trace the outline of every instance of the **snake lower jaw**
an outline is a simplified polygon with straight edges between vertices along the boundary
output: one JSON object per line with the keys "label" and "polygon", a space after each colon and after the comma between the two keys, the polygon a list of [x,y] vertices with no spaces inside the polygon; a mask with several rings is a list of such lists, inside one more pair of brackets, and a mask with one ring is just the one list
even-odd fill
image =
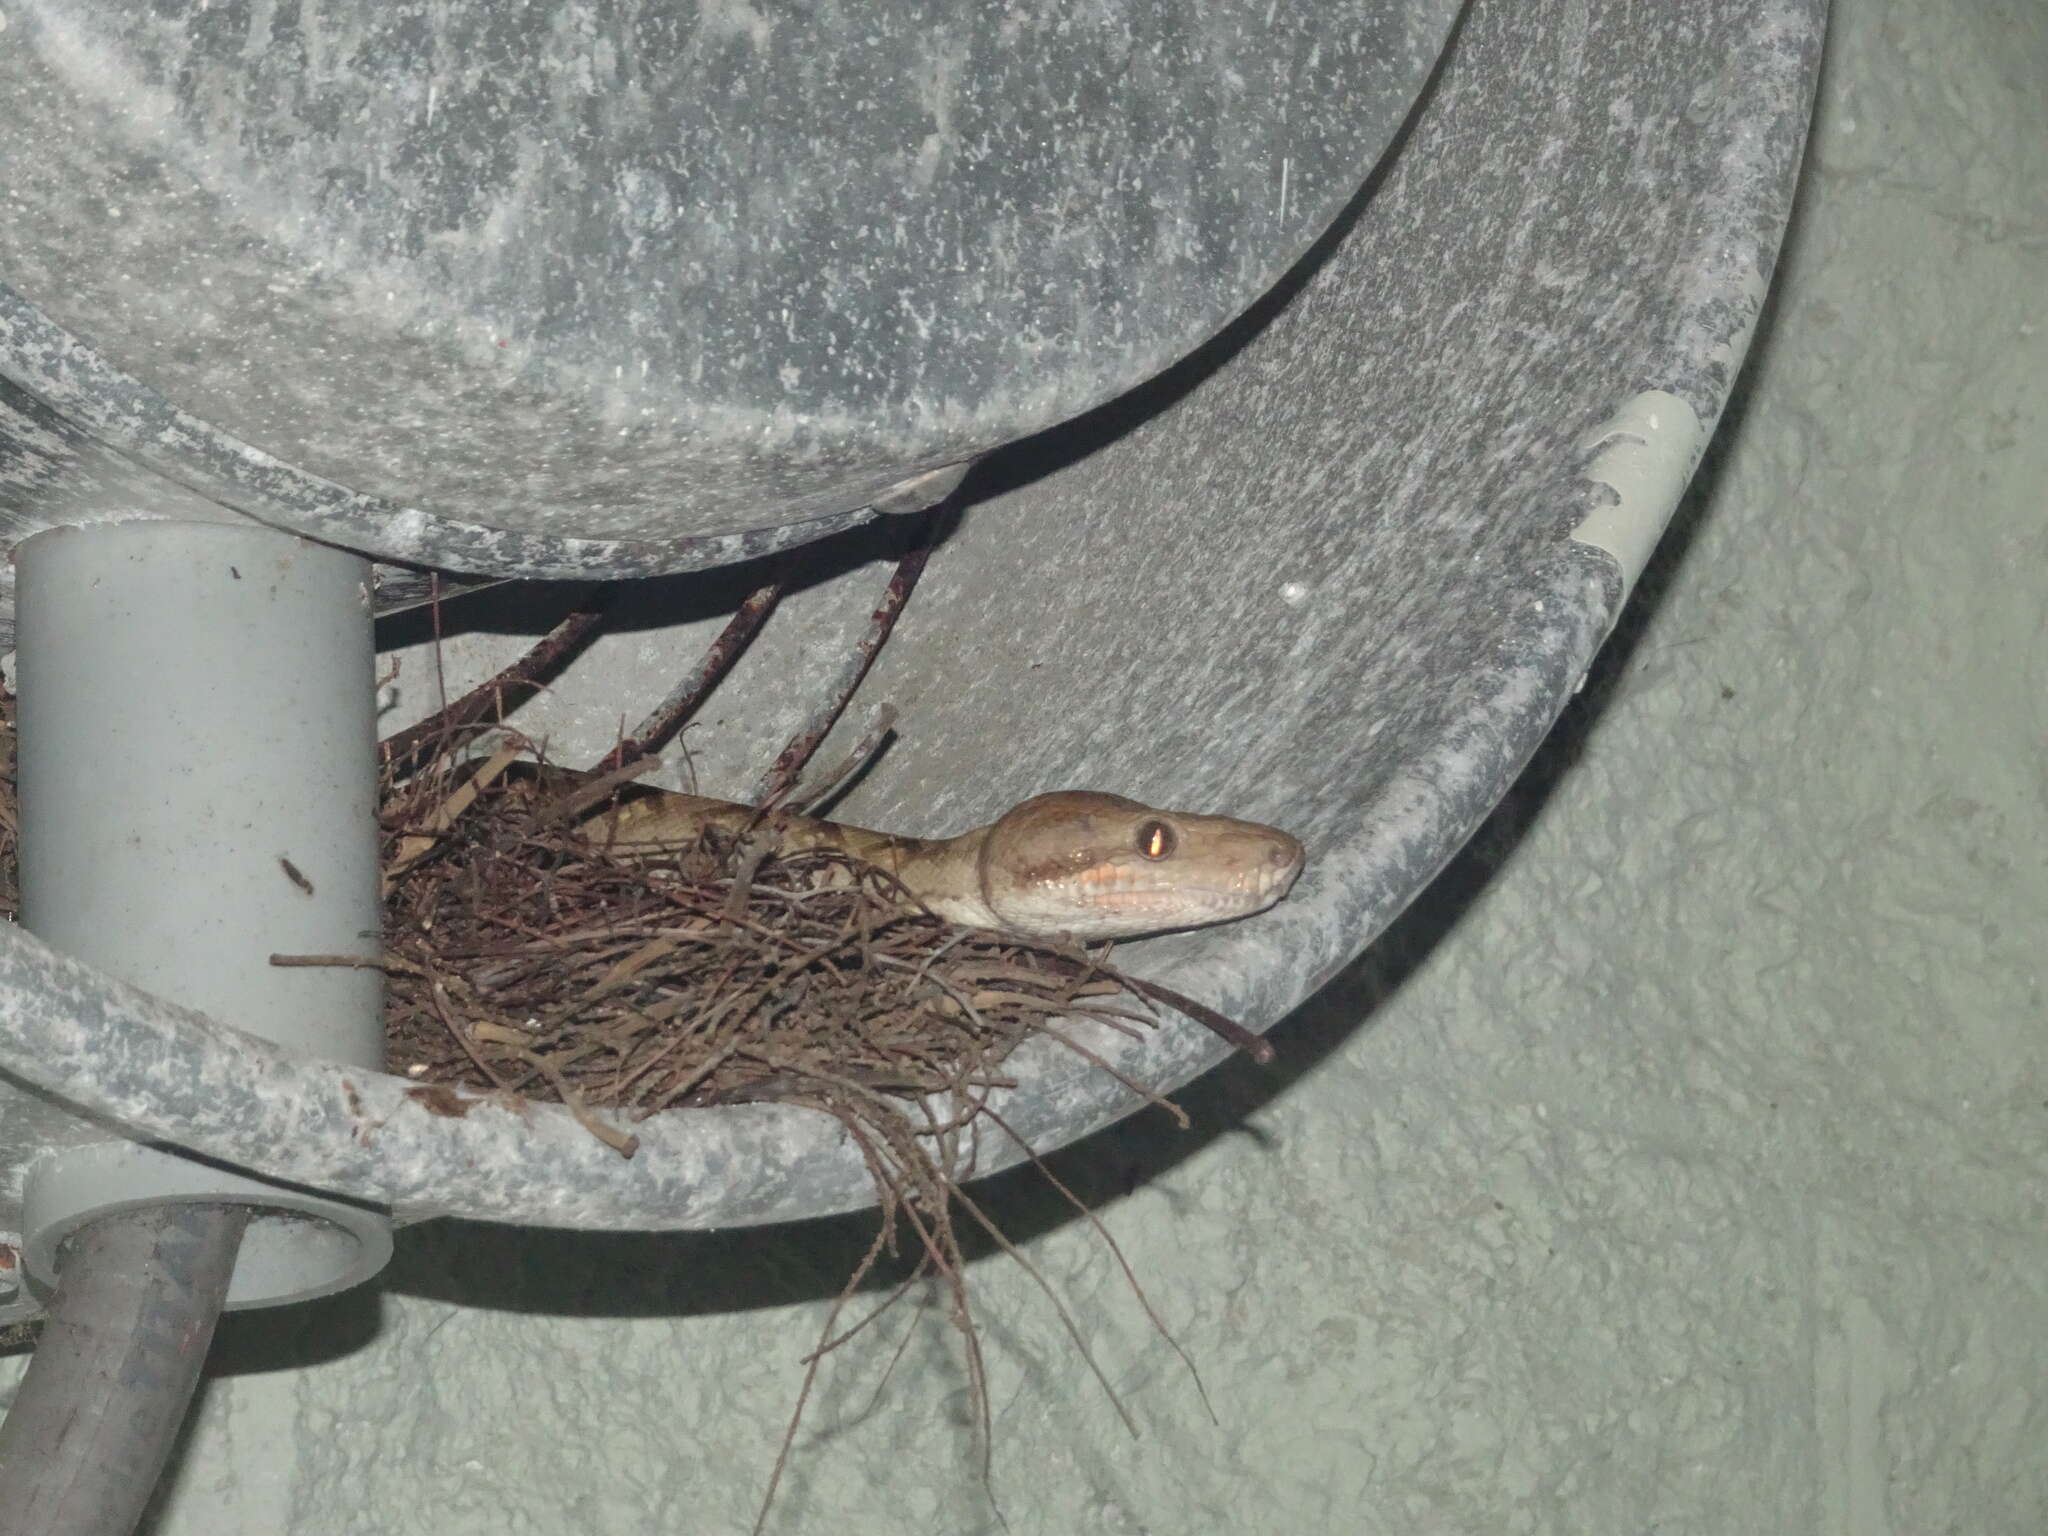
{"label": "snake lower jaw", "polygon": [[1270,909],[1287,894],[1302,867],[1298,856],[1269,868],[1247,872],[1239,882],[1198,887],[1183,882],[1153,887],[1097,888],[1081,896],[1045,894],[989,903],[1000,928],[1035,937],[1066,936],[1085,941],[1120,940],[1235,921]]}

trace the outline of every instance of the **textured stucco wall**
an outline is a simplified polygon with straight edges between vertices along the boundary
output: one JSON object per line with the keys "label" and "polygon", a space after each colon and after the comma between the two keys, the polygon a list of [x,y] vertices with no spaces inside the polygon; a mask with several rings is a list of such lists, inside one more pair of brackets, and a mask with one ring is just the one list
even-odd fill
{"label": "textured stucco wall", "polygon": [[[1072,1532],[2038,1532],[2048,1513],[2048,1049],[2040,958],[2048,911],[2048,13],[2023,0],[1927,15],[1903,0],[1840,0],[1803,200],[1743,392],[1621,637],[1512,803],[1371,959],[1278,1033],[1280,1069],[1225,1069],[1183,1096],[1203,1132],[1139,1121],[1064,1158],[1205,1377],[1216,1425],[1097,1238],[1027,1183],[1006,1183],[993,1205],[1070,1308],[1143,1432],[1127,1437],[1032,1283],[1000,1257],[974,1270],[997,1417],[996,1498],[1014,1536]],[[725,1531],[749,1522],[823,1307],[863,1240],[852,1222],[725,1237],[571,1239],[448,1224],[408,1232],[382,1294],[231,1320],[156,1536]],[[841,1355],[813,1404],[772,1529],[845,1535],[999,1530],[972,1467],[957,1346],[933,1310],[870,1405],[908,1313]]]}

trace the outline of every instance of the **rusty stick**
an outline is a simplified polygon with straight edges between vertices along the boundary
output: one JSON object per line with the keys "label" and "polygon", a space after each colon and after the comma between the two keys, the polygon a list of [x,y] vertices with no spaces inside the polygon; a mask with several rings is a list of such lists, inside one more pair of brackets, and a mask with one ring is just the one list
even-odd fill
{"label": "rusty stick", "polygon": [[792,793],[787,808],[808,815],[834,796],[870,763],[893,731],[898,712],[893,704],[885,703],[876,708],[863,735],[846,757],[836,767]]}
{"label": "rusty stick", "polygon": [[773,579],[752,592],[738,608],[696,666],[605,758],[600,768],[618,767],[661,748],[681,729],[747,646],[783,594],[784,582]]}
{"label": "rusty stick", "polygon": [[510,709],[557,674],[592,639],[614,589],[608,586],[593,592],[519,659],[442,710],[383,741],[379,751],[388,771],[404,773],[431,750],[454,750],[477,731],[500,722]]}
{"label": "rusty stick", "polygon": [[841,667],[822,706],[783,749],[755,789],[752,799],[755,805],[773,804],[788,794],[800,773],[839,717],[889,637],[902,610],[917,585],[932,549],[928,536],[900,559],[880,603],[872,613],[868,631]]}
{"label": "rusty stick", "polygon": [[1166,1004],[1207,1029],[1256,1063],[1263,1065],[1273,1062],[1275,1051],[1271,1043],[1218,1011],[1174,989],[1158,983],[1137,978],[1124,978],[1134,990],[1147,997]]}

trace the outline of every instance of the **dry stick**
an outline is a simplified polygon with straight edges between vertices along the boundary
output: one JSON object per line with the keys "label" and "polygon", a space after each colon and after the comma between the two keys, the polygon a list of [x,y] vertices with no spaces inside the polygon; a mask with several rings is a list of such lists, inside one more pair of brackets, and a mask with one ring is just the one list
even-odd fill
{"label": "dry stick", "polygon": [[[864,1419],[876,1409],[897,1365],[905,1353],[916,1330],[916,1318],[904,1329],[874,1389],[856,1415],[857,1420]],[[837,1347],[897,1304],[923,1275],[920,1270],[907,1277],[869,1317],[823,1347],[829,1349]]]}
{"label": "dry stick", "polygon": [[[729,1042],[717,1048],[707,1062],[664,1085],[651,1103],[644,1098],[640,1104],[633,1107],[641,1118],[665,1108],[712,1074],[723,1062],[742,1050],[737,1042]],[[764,1003],[772,1003],[767,986],[760,986],[726,998],[714,1008],[706,1008],[700,1030],[708,1035],[725,1026],[728,1021],[745,1018]],[[686,1037],[679,1036],[645,1065],[649,1070],[683,1044]],[[630,1081],[637,1081],[644,1073],[637,1069]]]}
{"label": "dry stick", "polygon": [[539,689],[586,645],[597,629],[613,590],[608,585],[591,594],[523,656],[449,706],[386,739],[379,749],[387,770],[399,774],[413,767],[429,748],[453,751],[477,731],[499,722],[518,702]]}
{"label": "dry stick", "polygon": [[893,629],[902,610],[916,586],[931,552],[929,528],[925,540],[901,557],[881,601],[872,614],[868,631],[842,666],[823,705],[783,749],[755,789],[752,802],[757,805],[774,805],[789,793],[801,771],[840,716]]}
{"label": "dry stick", "polygon": [[1102,1056],[1056,1028],[1049,1020],[1035,1026],[1037,1032],[1054,1040],[1122,1085],[1135,1096],[1167,1112],[1183,1131],[1191,1127],[1191,1122],[1185,1111],[1158,1091],[1147,1087],[1115,1068]]}
{"label": "dry stick", "polygon": [[[985,1358],[971,1312],[960,1251],[948,1204],[952,1198],[970,1204],[962,1191],[920,1154],[912,1137],[907,1147],[890,1145],[900,1173],[907,1168],[923,1173],[929,1212],[921,1211],[915,1198],[903,1202],[902,1213],[923,1248],[925,1260],[944,1283],[952,1304],[952,1321],[965,1349],[970,1398],[982,1445],[982,1481],[992,1490],[993,1439],[992,1408]],[[877,1131],[889,1145],[892,1132],[910,1137],[899,1121],[861,1122],[857,1131],[855,1117],[840,1117],[858,1141],[862,1130]]]}
{"label": "dry stick", "polygon": [[622,739],[599,765],[600,769],[619,766],[659,749],[681,729],[741,653],[782,596],[785,584],[777,578],[756,589],[739,607],[697,665],[628,736]]}
{"label": "dry stick", "polygon": [[658,768],[661,759],[642,755],[620,766],[611,768],[582,783],[571,793],[546,805],[534,813],[531,823],[537,827],[572,820],[583,812],[601,803],[624,785]]}
{"label": "dry stick", "polygon": [[369,969],[422,977],[430,975],[425,968],[391,953],[371,957],[341,954],[289,954],[273,953],[268,956],[269,965],[280,968],[323,968],[327,967]]}
{"label": "dry stick", "polygon": [[968,936],[971,930],[961,927],[940,944],[926,952],[908,985],[913,990],[922,983],[931,966]]}
{"label": "dry stick", "polygon": [[[895,1285],[886,1297],[857,1322],[840,1333],[822,1336],[812,1353],[802,1358],[806,1364],[838,1349],[875,1324],[886,1314],[900,1303],[914,1285],[925,1276],[926,1265],[921,1264]],[[902,1353],[908,1334],[892,1353],[891,1361],[876,1389],[856,1417],[865,1417],[873,1408],[889,1373]],[[893,1220],[893,1205],[882,1210],[885,1221]],[[885,1228],[879,1235],[886,1240],[890,1235]]]}
{"label": "dry stick", "polygon": [[[719,1069],[739,1048],[729,1043],[719,1047],[700,1064],[663,1090],[662,1102],[647,1106],[630,1106],[637,1119],[645,1119],[689,1092]],[[619,1078],[613,1094],[623,1103],[625,1093],[638,1081],[682,1044],[684,1039],[680,1036],[668,1043],[645,1064],[636,1068],[632,1076]]]}
{"label": "dry stick", "polygon": [[458,1023],[441,979],[433,976],[428,981],[428,991],[433,1010],[448,1033],[487,1079],[502,1092],[511,1092],[506,1081],[494,1070],[468,1037],[467,1031]]}
{"label": "dry stick", "polygon": [[747,835],[735,850],[736,861],[721,913],[724,923],[765,933],[760,924],[750,923],[746,917],[755,878],[771,850],[765,842]]}
{"label": "dry stick", "polygon": [[[851,1108],[834,1111],[863,1153],[878,1188],[893,1188],[906,1177],[913,1180],[912,1198],[900,1200],[888,1214],[887,1227],[899,1210],[924,1250],[919,1272],[928,1267],[943,1280],[952,1303],[953,1321],[965,1348],[970,1392],[982,1444],[982,1475],[985,1486],[991,1482],[993,1443],[991,1403],[986,1364],[972,1316],[957,1238],[949,1213],[949,1202],[956,1198],[973,1208],[948,1174],[922,1155],[914,1137],[895,1116],[895,1107],[858,1084],[824,1074],[824,1080],[853,1088],[856,1102],[873,1101],[880,1107],[876,1119],[865,1119]],[[893,1178],[885,1179],[882,1153],[868,1144],[869,1135],[878,1136],[896,1162]],[[921,1209],[915,1196],[921,1189],[930,1208]],[[838,1312],[827,1319],[827,1337]],[[987,1218],[976,1209],[975,1216],[987,1226]]]}
{"label": "dry stick", "polygon": [[1182,1360],[1213,1423],[1220,1423],[1194,1361],[1157,1314],[1125,1254],[1096,1213],[1067,1185],[1058,1178],[1038,1151],[993,1108],[983,1104],[982,1112],[1010,1138],[1042,1176],[1090,1225],[1107,1246],[1121,1269],[1131,1290],[1154,1328]]}
{"label": "dry stick", "polygon": [[1010,1007],[1020,1011],[1043,1013],[1058,1017],[1086,1017],[1130,1038],[1143,1040],[1147,1035],[1135,1025],[1151,1023],[1149,1019],[1136,1017],[1103,1007],[1080,1007],[1076,1001],[1034,997],[1028,994],[982,988],[971,994],[972,1002],[982,1008]]}
{"label": "dry stick", "polygon": [[1132,989],[1157,1001],[1165,1003],[1211,1031],[1258,1064],[1264,1065],[1273,1062],[1275,1052],[1270,1042],[1248,1030],[1227,1016],[1184,994],[1160,984],[1135,978],[1127,978]]}
{"label": "dry stick", "polygon": [[[856,1134],[853,1138],[866,1159],[881,1198],[883,1219],[875,1238],[833,1304],[821,1332],[821,1340],[829,1337],[839,1314],[886,1251],[893,1250],[898,1196],[865,1139]],[[782,1479],[800,1423],[827,1348],[822,1344],[805,1359],[806,1370],[792,1414],[776,1457],[752,1534],[760,1536]]]}
{"label": "dry stick", "polygon": [[951,1322],[960,1336],[966,1358],[970,1404],[981,1443],[981,1477],[993,1503],[993,1432],[992,1405],[985,1358],[971,1311],[962,1260],[947,1203],[950,1197],[966,1198],[941,1175],[934,1173],[938,1188],[933,1196],[929,1230],[914,1199],[904,1204],[904,1215],[924,1247],[926,1260],[943,1283],[951,1302]]}
{"label": "dry stick", "polygon": [[893,704],[883,703],[876,708],[864,733],[849,754],[829,772],[789,796],[786,808],[800,814],[808,814],[828,800],[860,771],[879,750],[895,725],[898,712]]}
{"label": "dry stick", "polygon": [[1004,1252],[1019,1264],[1050,1302],[1074,1345],[1111,1402],[1125,1426],[1135,1439],[1140,1434],[1136,1423],[1085,1341],[1071,1313],[1041,1272],[1022,1253],[983,1210],[962,1190],[956,1187],[952,1192],[953,1197],[976,1221]]}
{"label": "dry stick", "polygon": [[584,1129],[625,1158],[633,1157],[639,1146],[638,1137],[619,1130],[605,1123],[592,1114],[556,1065],[547,1058],[530,1050],[520,1049],[516,1054],[546,1077],[572,1115]]}
{"label": "dry stick", "polygon": [[520,748],[508,743],[471,776],[450,792],[426,820],[424,832],[407,834],[399,839],[395,852],[383,873],[382,888],[387,896],[398,878],[434,850],[440,838],[474,802],[520,755]]}

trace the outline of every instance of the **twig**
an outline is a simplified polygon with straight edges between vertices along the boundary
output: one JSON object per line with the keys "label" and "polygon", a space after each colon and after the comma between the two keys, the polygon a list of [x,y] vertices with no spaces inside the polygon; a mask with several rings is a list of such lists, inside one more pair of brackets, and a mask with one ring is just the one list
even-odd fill
{"label": "twig", "polygon": [[921,576],[932,549],[930,538],[936,523],[928,524],[925,539],[900,559],[880,603],[871,615],[868,631],[839,670],[823,704],[787,744],[756,787],[752,803],[771,806],[787,796],[804,767],[838,719],[888,637]]}
{"label": "twig", "polygon": [[826,1317],[819,1346],[804,1359],[805,1372],[794,1407],[770,1475],[751,1535],[761,1535],[787,1465],[801,1421],[811,1393],[837,1317],[887,1250],[894,1245],[894,1200],[884,1187],[886,1182],[873,1156],[868,1157],[870,1169],[878,1188],[883,1190],[884,1220],[868,1250],[853,1270]]}
{"label": "twig", "polygon": [[507,742],[481,768],[446,797],[427,820],[425,832],[410,834],[400,839],[396,852],[384,871],[383,888],[388,895],[395,881],[437,846],[439,835],[447,830],[492,782],[524,754],[520,746]]}
{"label": "twig", "polygon": [[1129,1433],[1136,1439],[1139,1435],[1137,1424],[1086,1342],[1071,1313],[1037,1267],[1028,1260],[986,1212],[963,1190],[956,1187],[951,1192],[954,1199],[1041,1290],[1053,1307],[1071,1341],[1106,1394]]}
{"label": "twig", "polygon": [[527,1049],[518,1049],[515,1054],[546,1077],[572,1115],[588,1132],[628,1160],[636,1153],[639,1144],[637,1136],[622,1131],[604,1122],[589,1111],[582,1099],[555,1065],[544,1056]]}
{"label": "twig", "polygon": [[660,767],[660,758],[641,756],[620,766],[614,767],[583,783],[571,793],[546,805],[534,814],[531,824],[537,827],[573,820],[583,812],[601,803],[626,784]]}
{"label": "twig", "polygon": [[510,1092],[509,1085],[480,1051],[456,1018],[443,981],[435,976],[428,981],[428,994],[434,1011],[450,1036],[491,1083],[502,1092]]}
{"label": "twig", "polygon": [[389,953],[378,956],[362,956],[343,954],[286,954],[274,953],[268,956],[268,964],[280,968],[324,968],[328,967],[370,969],[420,976],[429,974],[424,967]]}
{"label": "twig", "polygon": [[1048,1022],[1041,1022],[1036,1027],[1037,1032],[1053,1039],[1094,1067],[1113,1078],[1137,1097],[1167,1112],[1183,1131],[1191,1128],[1191,1120],[1182,1108],[1157,1090],[1149,1088],[1114,1067],[1102,1056]]}
{"label": "twig", "polygon": [[1107,1246],[1123,1273],[1129,1287],[1157,1333],[1174,1350],[1186,1367],[1212,1423],[1220,1422],[1193,1359],[1174,1336],[1157,1313],[1124,1252],[1096,1213],[1066,1184],[1057,1177],[1041,1154],[992,1107],[983,1104],[982,1112],[1012,1140],[1041,1175],[1090,1225]]}
{"label": "twig", "polygon": [[433,750],[452,752],[478,731],[498,722],[529,694],[539,689],[585,646],[595,633],[614,589],[609,586],[599,588],[515,662],[437,713],[389,737],[381,744],[380,753],[388,771],[404,773]]}
{"label": "twig", "polygon": [[791,794],[786,803],[786,808],[800,814],[813,814],[817,808],[829,800],[869,763],[893,730],[898,712],[893,704],[883,703],[875,709],[865,732],[847,756],[829,772]]}
{"label": "twig", "polygon": [[1154,982],[1128,977],[1127,981],[1133,989],[1154,1000],[1164,1003],[1205,1027],[1258,1064],[1264,1065],[1273,1062],[1275,1051],[1270,1042],[1248,1030],[1227,1016],[1180,992]]}
{"label": "twig", "polygon": [[785,584],[777,578],[756,589],[740,606],[691,672],[636,727],[613,748],[600,767],[618,766],[660,749],[688,721],[744,649],[780,599]]}

